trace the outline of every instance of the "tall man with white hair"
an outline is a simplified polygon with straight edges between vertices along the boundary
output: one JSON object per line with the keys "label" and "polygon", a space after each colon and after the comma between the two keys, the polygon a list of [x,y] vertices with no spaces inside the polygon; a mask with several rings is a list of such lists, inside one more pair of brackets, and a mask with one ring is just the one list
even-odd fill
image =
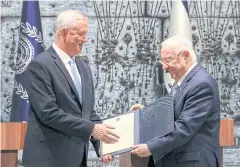
{"label": "tall man with white hair", "polygon": [[[146,144],[134,145],[132,153],[142,157],[152,156],[156,167],[219,167],[220,165],[219,125],[220,123],[220,105],[218,85],[216,81],[201,65],[197,63],[191,42],[186,38],[178,36],[175,36],[168,39],[162,43],[161,56],[161,62],[164,70],[167,70],[176,83],[173,87],[175,93],[173,98],[174,108],[174,131],[166,136],[157,139]],[[133,110],[142,106],[136,105],[132,107]]]}
{"label": "tall man with white hair", "polygon": [[[23,152],[23,165],[27,167],[87,167],[88,142],[91,140],[97,152],[99,147],[99,140],[108,143],[114,143],[118,141],[119,136],[111,131],[112,127],[104,124],[100,124],[100,119],[94,110],[94,89],[92,77],[89,66],[75,56],[82,51],[83,44],[87,41],[88,23],[88,18],[78,11],[68,10],[58,14],[55,24],[55,40],[50,48],[33,59],[29,65],[27,71],[28,85],[27,90],[30,104],[28,125]],[[111,158],[105,157],[106,162]]]}

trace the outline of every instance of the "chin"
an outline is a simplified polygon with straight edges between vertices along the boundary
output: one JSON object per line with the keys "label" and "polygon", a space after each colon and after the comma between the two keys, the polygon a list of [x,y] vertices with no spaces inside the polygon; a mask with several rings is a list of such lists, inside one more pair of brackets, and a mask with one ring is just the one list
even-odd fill
{"label": "chin", "polygon": [[77,49],[78,48],[80,50],[82,50],[83,46],[84,45],[78,45]]}
{"label": "chin", "polygon": [[171,78],[175,80],[176,79],[176,75],[172,74],[171,73]]}
{"label": "chin", "polygon": [[72,52],[71,56],[72,54],[72,56],[70,57],[75,56],[80,53],[79,51],[77,52]]}
{"label": "chin", "polygon": [[77,48],[76,50],[76,54],[78,54],[82,52],[82,48]]}

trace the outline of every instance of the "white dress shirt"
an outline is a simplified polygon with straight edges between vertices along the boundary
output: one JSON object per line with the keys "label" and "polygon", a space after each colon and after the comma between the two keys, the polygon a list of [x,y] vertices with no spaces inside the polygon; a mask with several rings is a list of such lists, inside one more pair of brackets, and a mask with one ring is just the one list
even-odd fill
{"label": "white dress shirt", "polygon": [[[52,46],[56,52],[59,56],[66,68],[70,75],[73,81],[73,75],[71,71],[71,68],[69,63],[73,58],[75,62],[75,58],[74,55],[72,58],[67,54],[63,51],[57,46],[53,43]],[[80,72],[77,73],[77,78],[78,78],[80,82],[81,80]],[[76,66],[76,68],[77,68],[76,64],[77,63],[72,64],[75,66]]]}
{"label": "white dress shirt", "polygon": [[197,64],[197,62],[195,62],[188,70],[178,81],[177,84],[179,87],[184,79],[188,74]]}

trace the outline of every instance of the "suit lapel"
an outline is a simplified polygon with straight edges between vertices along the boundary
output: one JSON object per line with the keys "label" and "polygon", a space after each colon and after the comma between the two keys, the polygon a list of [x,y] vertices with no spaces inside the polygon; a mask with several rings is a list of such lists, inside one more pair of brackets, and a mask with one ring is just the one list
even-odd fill
{"label": "suit lapel", "polygon": [[49,51],[54,58],[55,58],[55,62],[57,66],[63,74],[67,80],[70,86],[77,97],[80,104],[81,104],[80,101],[80,99],[76,88],[70,75],[62,61],[55,51],[52,46],[49,49]]}
{"label": "suit lapel", "polygon": [[188,83],[197,72],[201,69],[201,65],[199,64],[197,64],[187,75],[184,79],[180,86],[179,91],[177,91],[174,97],[174,99],[176,99],[187,85]]}

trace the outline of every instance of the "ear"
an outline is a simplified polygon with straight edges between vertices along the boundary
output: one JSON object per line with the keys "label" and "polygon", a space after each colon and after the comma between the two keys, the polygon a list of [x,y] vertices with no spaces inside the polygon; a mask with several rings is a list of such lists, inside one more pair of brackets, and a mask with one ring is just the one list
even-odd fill
{"label": "ear", "polygon": [[185,57],[189,57],[190,55],[189,51],[185,50],[184,53]]}
{"label": "ear", "polygon": [[62,36],[65,40],[67,33],[68,30],[64,28],[61,28],[59,32],[60,36]]}
{"label": "ear", "polygon": [[190,56],[190,55],[189,51],[185,50],[184,53],[184,58],[187,64],[189,62]]}

